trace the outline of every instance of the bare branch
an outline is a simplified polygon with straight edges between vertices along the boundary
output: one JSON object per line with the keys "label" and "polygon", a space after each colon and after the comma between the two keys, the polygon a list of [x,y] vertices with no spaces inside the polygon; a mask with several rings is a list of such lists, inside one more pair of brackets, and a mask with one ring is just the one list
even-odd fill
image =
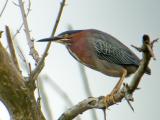
{"label": "bare branch", "polygon": [[15,3],[17,2],[12,1],[12,2],[15,6],[19,7],[19,4]]}
{"label": "bare branch", "polygon": [[82,113],[87,110],[94,108],[103,109],[106,107],[105,101],[105,97],[99,97],[97,98],[91,97],[82,101],[76,105],[72,107],[62,114],[58,120],[71,120],[77,116],[77,115]]}
{"label": "bare branch", "polygon": [[142,48],[132,45],[131,46],[137,50],[137,51],[142,52]]}
{"label": "bare branch", "polygon": [[151,43],[151,47],[153,47],[153,44],[156,42],[158,42],[159,38],[154,39]]}
{"label": "bare branch", "polygon": [[[18,33],[20,33],[21,30],[24,24],[23,21],[20,26],[17,30],[15,34],[13,35],[13,39],[15,39],[15,37],[16,37]],[[26,17],[28,17],[29,14],[31,10],[31,1],[29,0],[29,5],[27,9]],[[15,4],[15,3],[14,2],[14,4]],[[19,7],[19,6],[18,5],[18,7]]]}
{"label": "bare branch", "polygon": [[9,0],[6,0],[6,1],[0,13],[0,17],[1,17],[7,5],[8,1]]}
{"label": "bare branch", "polygon": [[[36,79],[43,68],[45,63],[45,58],[47,57],[49,49],[51,45],[51,43],[50,41],[47,45],[45,50],[40,61],[39,61],[37,66],[33,71],[30,76],[30,80],[35,80]],[[55,36],[54,35],[58,26],[58,24],[60,20],[62,13],[65,3],[66,0],[63,0],[60,6],[60,7],[56,21],[56,22],[53,29],[51,36]]]}
{"label": "bare branch", "polygon": [[5,27],[6,31],[6,34],[9,48],[11,54],[11,58],[12,58],[14,64],[19,72],[21,73],[21,71],[19,67],[18,61],[16,55],[13,43],[11,36],[10,31],[8,26]]}
{"label": "bare branch", "polygon": [[25,31],[26,36],[28,43],[28,45],[30,49],[30,54],[36,62],[37,64],[40,60],[39,55],[35,48],[34,47],[34,43],[32,39],[31,40],[30,31],[28,25],[27,18],[25,17],[27,17],[25,12],[24,5],[22,1],[23,0],[17,0],[19,1],[19,5],[21,12],[23,20]]}
{"label": "bare branch", "polygon": [[[138,87],[138,85],[142,77],[146,70],[150,60],[152,56],[150,55],[153,54],[149,51],[153,51],[151,47],[152,47],[150,40],[148,38],[148,40],[146,43],[143,39],[143,46],[142,44],[143,54],[143,58],[141,63],[138,69],[134,75],[133,79],[130,84],[129,87],[130,87],[130,91],[131,93],[135,91]],[[150,49],[152,50],[149,50]]]}
{"label": "bare branch", "polygon": [[108,107],[113,105],[121,101],[124,97],[132,95],[133,93],[137,88],[140,81],[146,70],[148,65],[151,58],[151,55],[148,49],[148,47],[151,47],[151,43],[149,39],[148,42],[144,42],[143,40],[143,45],[142,47],[144,51],[143,52],[143,58],[141,63],[139,67],[134,75],[134,76],[131,82],[128,86],[129,87],[123,86],[122,88],[119,92],[115,93],[112,95],[110,94],[105,97],[101,96],[103,97],[93,98],[95,97],[89,98],[87,99],[82,101],[76,105],[72,107],[62,114],[58,120],[70,120],[74,118],[78,115],[88,110],[93,108],[102,109],[108,108]]}
{"label": "bare branch", "polygon": [[15,41],[17,40],[13,39],[16,40],[13,42],[17,43],[14,45],[16,45],[17,53],[20,59],[20,61],[21,59],[24,64],[21,65],[24,67],[28,74],[30,74],[31,70],[29,66],[29,64],[25,56],[18,43],[16,42]]}
{"label": "bare branch", "polygon": [[42,95],[42,102],[44,105],[45,106],[44,109],[47,115],[48,119],[49,120],[54,120],[52,115],[51,108],[50,108],[47,96],[46,91],[44,89],[44,85],[42,79],[44,78],[40,77],[39,76],[38,82],[39,80],[39,85],[36,86],[39,86],[41,97]]}
{"label": "bare branch", "polygon": [[66,0],[63,0],[60,5],[60,7],[56,21],[54,27],[52,31],[51,37],[53,37],[55,33],[59,23],[63,10],[64,6],[65,6]]}

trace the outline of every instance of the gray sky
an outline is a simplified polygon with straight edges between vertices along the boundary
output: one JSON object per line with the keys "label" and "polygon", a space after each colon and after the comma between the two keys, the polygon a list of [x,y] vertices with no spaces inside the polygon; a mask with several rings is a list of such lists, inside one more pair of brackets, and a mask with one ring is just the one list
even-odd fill
{"label": "gray sky", "polygon": [[[66,30],[68,25],[72,25],[73,29],[85,29],[92,28],[101,30],[106,32],[112,35],[117,38],[122,42],[129,47],[140,57],[142,55],[130,47],[131,43],[137,46],[141,46],[141,39],[143,34],[149,34],[152,40],[160,36],[160,6],[159,8],[160,2],[159,0],[99,0],[67,0],[67,4],[65,7],[59,26],[57,30],[57,34]],[[160,65],[160,45],[159,43],[155,45],[154,49],[157,60],[155,61],[151,60],[150,67],[152,71],[152,76],[145,75],[139,86],[141,89],[135,92],[134,96],[135,102],[134,100],[133,104],[135,111],[133,113],[125,101],[117,105],[110,107],[110,111],[107,111],[107,116],[109,120],[119,120],[123,119],[132,120],[159,120],[160,96],[159,92],[160,79],[159,81],[160,75],[159,69]],[[79,71],[77,62],[71,57],[66,49],[63,45],[57,44],[52,44],[52,47],[47,58],[45,67],[42,74],[48,74],[69,96],[75,104],[84,99],[87,98],[84,89]],[[29,26],[31,30],[31,33],[34,39],[39,39],[50,36],[57,14],[59,6],[60,0],[34,0],[31,7],[32,10],[28,18],[29,22]],[[100,73],[90,69],[86,68],[87,74],[89,81],[90,86],[93,96],[98,96],[105,95],[110,92],[116,83],[119,78],[114,78],[106,76]],[[0,28],[2,31],[7,23],[13,30],[13,32],[16,32],[22,20],[21,19],[20,12],[18,7],[9,2],[6,11],[0,19],[1,23]],[[44,84],[49,100],[50,107],[54,109],[52,112],[55,118],[58,118],[60,114],[64,111],[66,105],[62,99],[58,96],[56,92],[52,90],[48,83]],[[24,41],[24,32],[22,31],[17,37],[18,41],[24,50],[27,56],[28,52],[28,48],[26,48],[26,44]],[[44,50],[46,44],[35,43],[38,50],[42,54]],[[88,112],[81,115],[83,120],[91,120]],[[0,119],[7,120],[8,118],[6,117],[4,112],[0,109]],[[103,118],[103,114],[101,110],[97,110],[97,114],[100,120]],[[127,78],[128,82],[132,77]],[[5,1],[6,0],[2,0],[4,4]],[[2,3],[0,9],[0,11],[2,7]]]}

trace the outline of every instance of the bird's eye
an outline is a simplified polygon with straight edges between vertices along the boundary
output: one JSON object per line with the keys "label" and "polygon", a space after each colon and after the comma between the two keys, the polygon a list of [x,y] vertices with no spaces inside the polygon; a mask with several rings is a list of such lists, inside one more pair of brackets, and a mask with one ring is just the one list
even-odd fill
{"label": "bird's eye", "polygon": [[65,34],[64,37],[64,38],[68,38],[69,36],[69,34]]}

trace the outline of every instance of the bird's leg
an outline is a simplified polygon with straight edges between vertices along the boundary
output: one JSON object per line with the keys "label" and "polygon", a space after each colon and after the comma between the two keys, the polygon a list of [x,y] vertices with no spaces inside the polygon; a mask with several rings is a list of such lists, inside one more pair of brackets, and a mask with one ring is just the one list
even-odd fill
{"label": "bird's leg", "polygon": [[111,94],[112,95],[118,92],[127,74],[127,70],[123,69],[123,71],[122,75],[120,79],[112,91]]}
{"label": "bird's leg", "polygon": [[[114,95],[116,93],[120,90],[121,86],[127,74],[127,70],[123,69],[123,71],[122,71],[122,75],[119,81],[118,81],[118,83],[115,85],[114,89],[112,91],[109,96],[106,96],[106,101],[108,101],[109,98],[115,103],[117,103],[115,102]],[[108,97],[110,97],[108,98]]]}
{"label": "bird's leg", "polygon": [[[124,80],[127,74],[127,70],[123,69],[122,75],[120,79],[117,84],[116,84],[114,88],[110,94],[111,95],[109,95],[113,102],[116,103],[114,98],[114,94],[118,92],[119,91]],[[106,102],[108,98],[107,97],[106,95]]]}

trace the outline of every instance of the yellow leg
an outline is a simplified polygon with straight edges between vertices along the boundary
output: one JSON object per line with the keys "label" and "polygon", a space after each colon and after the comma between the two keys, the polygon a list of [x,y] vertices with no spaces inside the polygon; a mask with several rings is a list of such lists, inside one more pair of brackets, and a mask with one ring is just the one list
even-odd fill
{"label": "yellow leg", "polygon": [[123,71],[122,75],[120,79],[114,88],[111,93],[112,95],[119,91],[122,84],[127,74],[127,70],[123,69]]}

